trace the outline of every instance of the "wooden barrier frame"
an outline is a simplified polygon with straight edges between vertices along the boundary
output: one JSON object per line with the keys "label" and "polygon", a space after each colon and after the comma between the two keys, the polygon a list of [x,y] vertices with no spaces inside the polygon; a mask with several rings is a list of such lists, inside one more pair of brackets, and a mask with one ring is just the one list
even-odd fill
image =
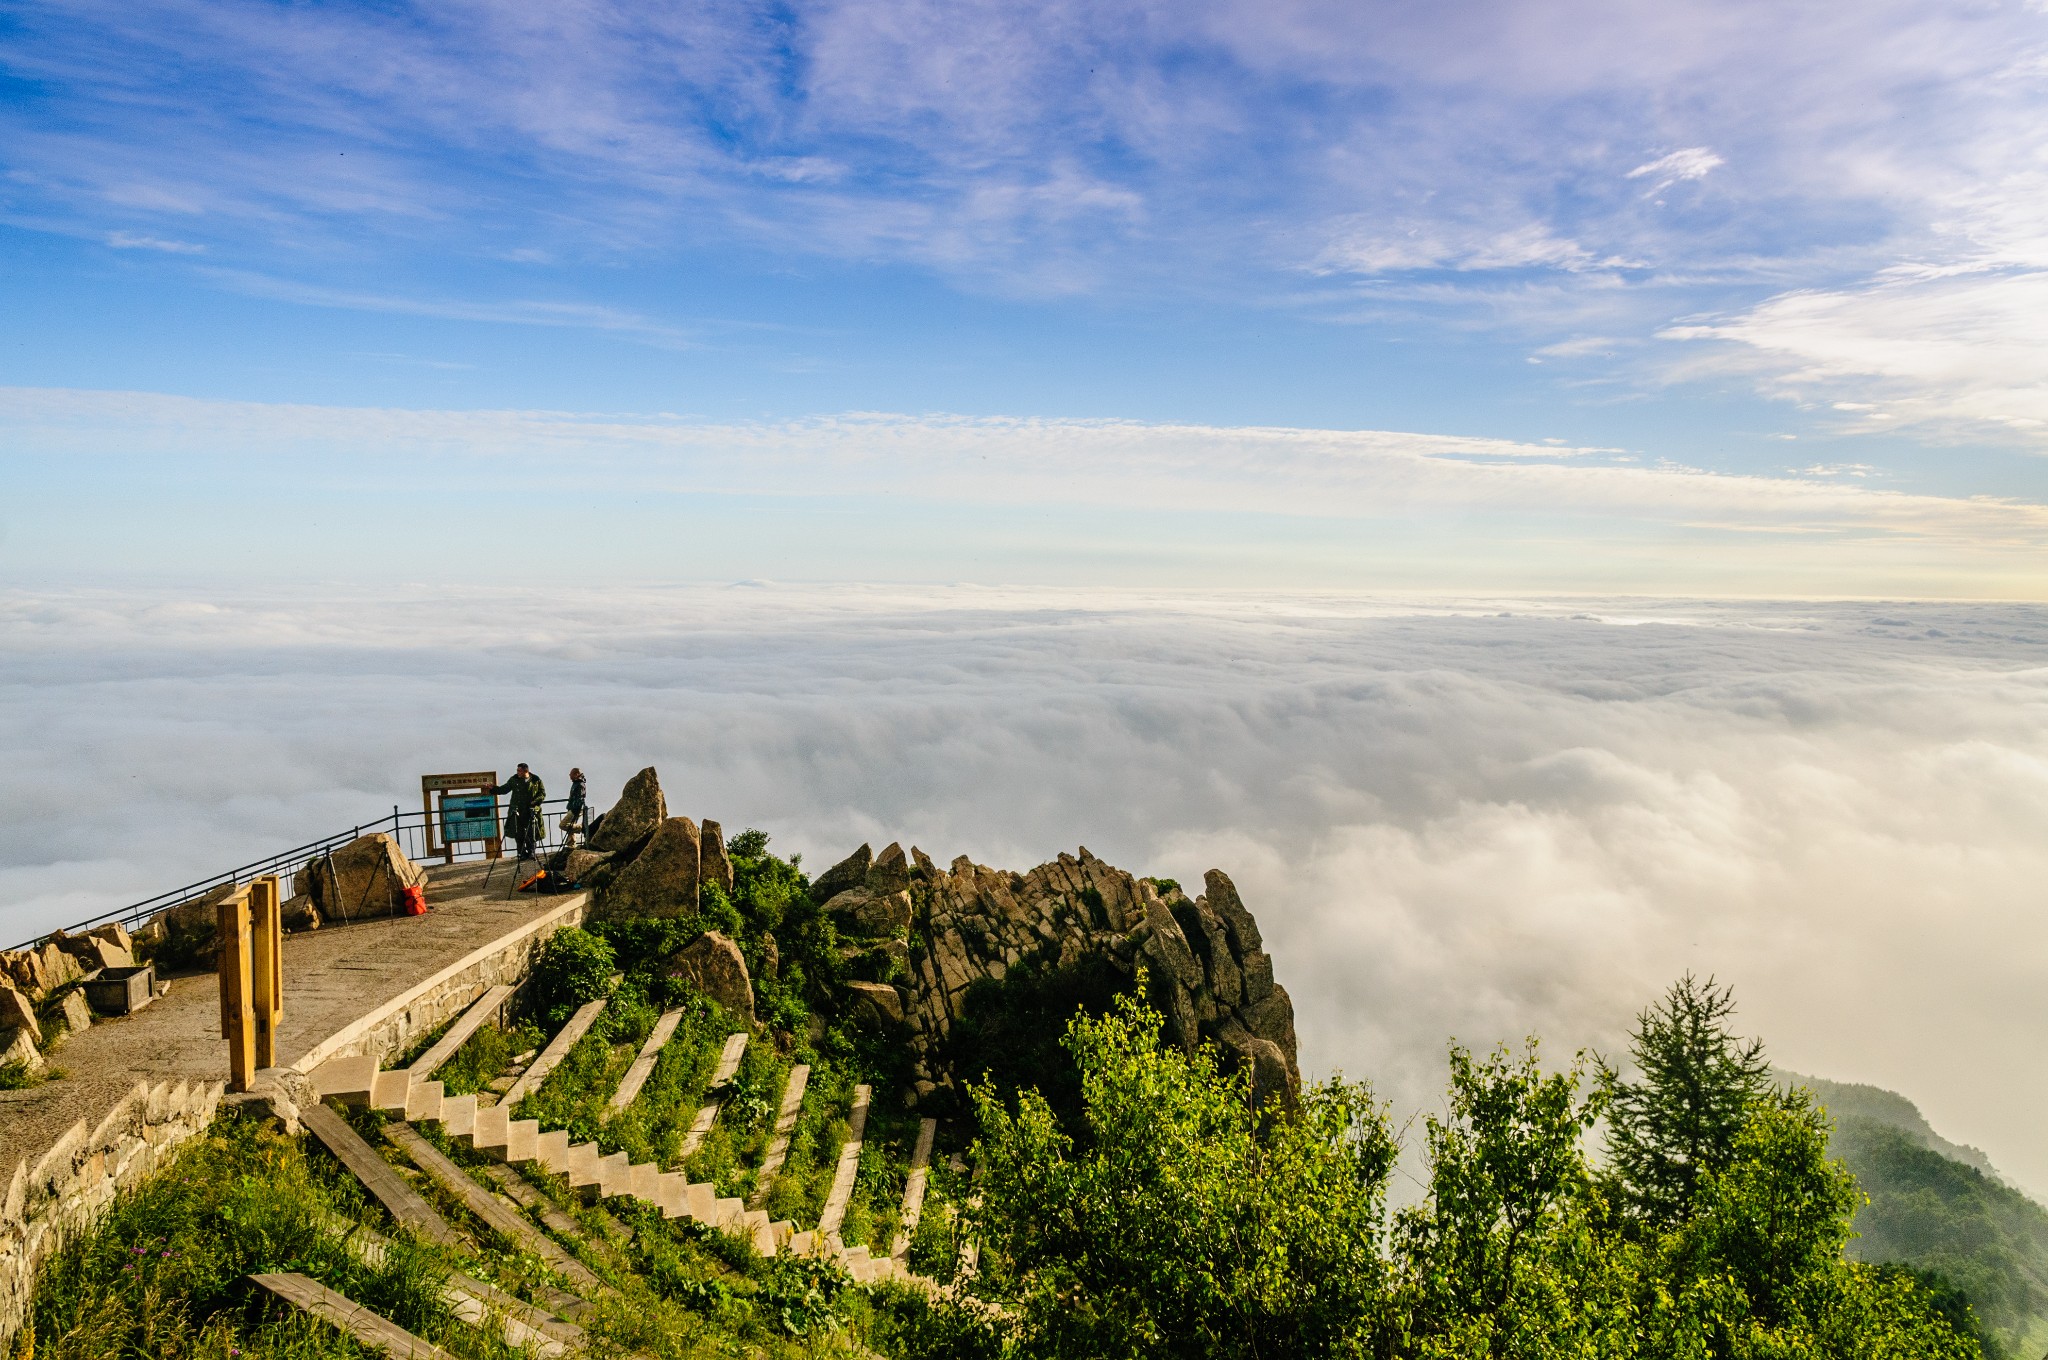
{"label": "wooden barrier frame", "polygon": [[[439,854],[445,863],[454,863],[455,846],[440,839],[440,812],[435,795],[453,792],[496,794],[498,782],[495,770],[421,776],[425,821],[423,858]],[[497,860],[502,856],[502,837],[491,837],[483,841],[486,859]]]}
{"label": "wooden barrier frame", "polygon": [[266,875],[236,889],[217,905],[217,950],[222,1036],[228,1043],[231,1092],[248,1092],[255,1071],[276,1065],[276,1035],[282,1016],[281,905],[277,875]]}

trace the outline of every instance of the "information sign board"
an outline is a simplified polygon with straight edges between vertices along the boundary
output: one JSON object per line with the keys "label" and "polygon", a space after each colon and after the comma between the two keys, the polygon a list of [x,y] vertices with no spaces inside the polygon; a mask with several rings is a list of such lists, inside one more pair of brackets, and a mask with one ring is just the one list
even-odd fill
{"label": "information sign board", "polygon": [[498,801],[494,795],[480,793],[444,793],[441,800],[442,838],[446,844],[494,840],[499,838]]}

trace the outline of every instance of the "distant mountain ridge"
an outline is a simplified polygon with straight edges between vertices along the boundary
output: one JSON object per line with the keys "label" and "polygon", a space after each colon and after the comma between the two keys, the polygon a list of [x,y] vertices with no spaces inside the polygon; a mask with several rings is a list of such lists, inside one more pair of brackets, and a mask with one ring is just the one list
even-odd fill
{"label": "distant mountain ridge", "polygon": [[1773,1075],[1781,1083],[1806,1087],[1837,1121],[1830,1149],[1855,1175],[1870,1201],[1856,1213],[1849,1255],[1872,1263],[1893,1262],[1941,1275],[1968,1296],[1998,1353],[1987,1350],[1987,1360],[2038,1355],[2048,1343],[2048,1210],[2001,1176],[1981,1150],[1942,1139],[1909,1098],[1875,1086],[1834,1082],[1780,1070]]}
{"label": "distant mountain ridge", "polygon": [[1781,1085],[1805,1086],[1838,1120],[1856,1117],[1868,1119],[1900,1130],[1924,1148],[1977,1169],[2018,1190],[2019,1187],[1997,1170],[1983,1151],[1973,1146],[1954,1143],[1939,1135],[1912,1101],[1899,1093],[1866,1084],[1837,1082],[1774,1068],[1773,1077]]}

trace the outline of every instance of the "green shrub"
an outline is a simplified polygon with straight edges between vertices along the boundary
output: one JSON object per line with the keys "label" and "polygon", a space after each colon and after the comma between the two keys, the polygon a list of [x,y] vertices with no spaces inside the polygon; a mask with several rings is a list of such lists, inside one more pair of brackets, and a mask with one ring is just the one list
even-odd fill
{"label": "green shrub", "polygon": [[615,951],[607,940],[573,926],[559,929],[543,943],[532,976],[535,1008],[546,1017],[549,1028],[560,1027],[577,1008],[607,994],[616,963]]}

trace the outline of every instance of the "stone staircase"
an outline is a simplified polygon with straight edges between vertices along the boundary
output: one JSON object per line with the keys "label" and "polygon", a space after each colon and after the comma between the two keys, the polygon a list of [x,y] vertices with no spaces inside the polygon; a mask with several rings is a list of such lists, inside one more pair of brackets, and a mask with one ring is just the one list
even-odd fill
{"label": "stone staircase", "polygon": [[[604,1154],[596,1143],[572,1143],[567,1130],[543,1130],[537,1120],[512,1118],[515,1100],[534,1089],[593,1023],[603,1004],[600,1000],[578,1012],[498,1103],[480,1107],[477,1095],[450,1096],[430,1072],[455,1051],[439,1045],[411,1068],[382,1070],[375,1056],[333,1058],[311,1075],[322,1099],[393,1113],[413,1125],[438,1122],[446,1136],[514,1168],[533,1165],[565,1178],[572,1190],[589,1200],[626,1197],[657,1207],[665,1218],[686,1218],[747,1239],[766,1257],[790,1250],[837,1261],[860,1282],[911,1277],[905,1264],[892,1256],[873,1257],[865,1247],[845,1248],[835,1232],[801,1231],[790,1220],[771,1220],[767,1212],[738,1198],[719,1196],[715,1186],[650,1163],[631,1164],[625,1152]],[[733,1035],[714,1076],[713,1091],[736,1072],[746,1035]],[[761,1203],[776,1167],[764,1165],[755,1201]],[[487,995],[474,1009],[503,1004]],[[786,1095],[785,1116],[793,1124],[794,1112]],[[795,1097],[801,1100],[801,1077],[795,1077]]]}

